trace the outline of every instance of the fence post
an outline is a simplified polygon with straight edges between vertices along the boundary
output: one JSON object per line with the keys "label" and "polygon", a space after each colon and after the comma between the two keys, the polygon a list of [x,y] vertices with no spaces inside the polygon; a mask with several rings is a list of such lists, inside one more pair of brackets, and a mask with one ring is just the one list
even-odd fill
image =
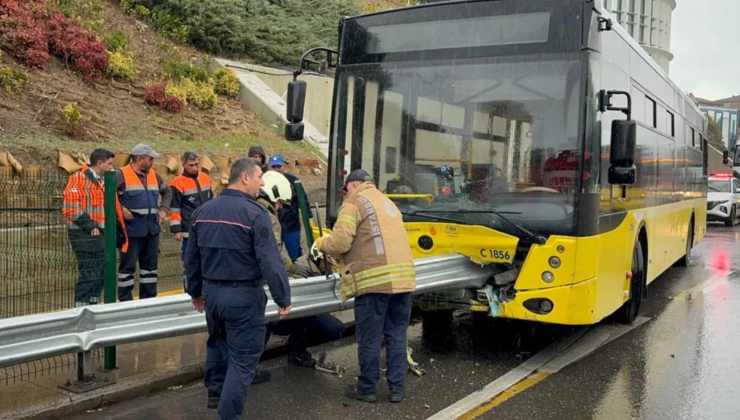
{"label": "fence post", "polygon": [[[116,302],[117,296],[117,276],[116,255],[117,253],[116,240],[117,231],[116,226],[116,171],[109,171],[104,174],[105,198],[105,227],[104,231],[105,239],[105,273],[104,302],[107,304]],[[112,346],[104,348],[104,370],[112,370],[116,369],[116,346]]]}

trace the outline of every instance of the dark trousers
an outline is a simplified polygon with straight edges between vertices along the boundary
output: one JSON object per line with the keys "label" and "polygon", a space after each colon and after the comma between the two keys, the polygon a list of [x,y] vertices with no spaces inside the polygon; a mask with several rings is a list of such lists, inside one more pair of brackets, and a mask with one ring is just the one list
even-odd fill
{"label": "dark trousers", "polygon": [[104,274],[105,258],[104,235],[101,228],[100,235],[95,236],[85,233],[80,229],[69,229],[68,231],[71,247],[77,258],[79,276],[75,288],[75,306],[79,306],[91,304],[97,304],[104,287]]}
{"label": "dark trousers", "polygon": [[[183,240],[181,250],[181,258],[184,266],[185,262],[185,258],[187,250],[188,244],[188,238],[183,238]],[[186,294],[187,292],[187,280],[185,272],[185,270],[183,270],[183,287]]]}
{"label": "dark trousers", "polygon": [[222,286],[205,283],[203,289],[206,318],[209,336],[207,342],[207,354],[205,368],[205,386],[220,395],[218,414],[219,420],[239,420],[244,409],[248,391],[264,348],[264,340],[267,322],[265,317],[266,295],[262,287],[244,287]]}
{"label": "dark trousers", "polygon": [[139,294],[140,299],[152,298],[157,296],[157,283],[158,275],[157,270],[158,262],[159,240],[159,234],[154,235],[148,234],[147,236],[139,238],[129,238],[129,244],[128,251],[120,254],[120,261],[118,273],[118,297],[119,301],[128,301],[133,300],[134,276],[137,260],[139,264],[139,283],[140,287]]}
{"label": "dark trousers", "polygon": [[300,230],[294,231],[282,232],[281,237],[283,244],[286,248],[289,255],[290,259],[294,261],[301,257],[303,253],[301,245],[301,234]]}
{"label": "dark trousers", "polygon": [[389,389],[394,390],[404,390],[406,373],[408,368],[407,359],[407,331],[410,320],[412,301],[412,293],[390,294],[382,294],[370,293],[354,298],[354,308],[356,327],[356,337],[358,344],[358,356],[360,367],[360,374],[358,380],[358,390],[367,393],[376,393],[379,379],[380,361],[382,340],[385,336],[387,369],[386,376]]}
{"label": "dark trousers", "polygon": [[288,341],[288,347],[291,353],[295,354],[299,354],[306,350],[309,346],[339,339],[344,336],[344,323],[329,313],[310,317],[284,320],[268,324],[265,340],[266,345],[272,333],[283,336],[289,336]]}

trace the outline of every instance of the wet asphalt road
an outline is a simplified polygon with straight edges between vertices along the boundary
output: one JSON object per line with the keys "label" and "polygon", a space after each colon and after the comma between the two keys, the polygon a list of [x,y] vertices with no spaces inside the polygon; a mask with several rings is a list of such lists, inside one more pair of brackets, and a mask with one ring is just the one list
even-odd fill
{"label": "wet asphalt road", "polygon": [[[740,419],[740,304],[740,274],[731,274],[726,278],[707,285],[707,280],[719,279],[716,268],[723,252],[727,253],[731,269],[740,271],[740,226],[733,229],[711,224],[706,238],[695,251],[691,268],[672,268],[650,286],[648,300],[643,303],[641,314],[651,320],[548,377],[538,377],[514,387],[474,414],[483,419]],[[370,405],[348,400],[341,395],[344,388],[355,381],[357,349],[353,337],[312,349],[316,355],[326,351],[326,360],[347,367],[343,377],[286,365],[283,358],[263,363],[274,374],[271,382],[251,387],[244,418],[273,419],[299,418],[322,419],[425,419],[505,374],[556,340],[572,334],[571,328],[502,321],[494,322],[464,317],[457,319],[452,335],[429,338],[418,324],[411,327],[409,335],[415,358],[429,373],[421,378],[409,375],[407,381],[407,399],[403,404],[391,405],[385,399],[386,387],[379,385],[379,403]],[[206,394],[201,382],[75,416],[73,420],[133,419],[164,420],[216,419],[216,412],[205,408]]]}

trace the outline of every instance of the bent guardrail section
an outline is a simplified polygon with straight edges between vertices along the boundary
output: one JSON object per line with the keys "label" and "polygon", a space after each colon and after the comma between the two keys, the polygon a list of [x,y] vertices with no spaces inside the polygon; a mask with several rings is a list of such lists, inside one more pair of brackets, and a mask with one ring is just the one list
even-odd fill
{"label": "bent guardrail section", "polygon": [[[189,295],[180,295],[78,308],[53,313],[25,316],[0,320],[0,367],[75,352],[85,353],[97,348],[198,333],[206,331],[205,316],[191,309]],[[475,265],[466,257],[457,253],[415,260],[417,279],[417,294],[457,288],[481,288],[491,274],[490,269]],[[353,301],[342,302],[338,291],[339,283],[337,275],[328,278],[324,276],[301,280],[291,281],[293,309],[289,318],[298,318],[353,308]],[[270,298],[266,310],[267,319],[272,322],[278,319],[277,308]]]}

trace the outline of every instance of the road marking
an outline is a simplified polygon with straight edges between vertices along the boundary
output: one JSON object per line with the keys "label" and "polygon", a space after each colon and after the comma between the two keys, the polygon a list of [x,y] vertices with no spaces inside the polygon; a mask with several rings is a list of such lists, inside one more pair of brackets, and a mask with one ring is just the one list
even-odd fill
{"label": "road marking", "polygon": [[577,343],[555,357],[538,370],[540,372],[551,373],[556,373],[566,366],[581,360],[598,349],[650,320],[648,317],[638,317],[632,324],[605,324],[587,332]]}
{"label": "road marking", "polygon": [[558,342],[554,343],[525,362],[521,365],[487,385],[482,389],[462,399],[428,418],[427,420],[471,420],[489,411],[519,393],[531,387],[565,367],[582,359],[601,347],[649,321],[649,317],[639,317],[630,325],[608,324],[600,325],[592,329],[582,327],[570,336]]}
{"label": "road marking", "polygon": [[673,299],[690,300],[699,295],[710,291],[719,285],[726,283],[729,276],[736,272],[732,270],[724,270],[718,272],[709,279],[674,296]]}
{"label": "road marking", "polygon": [[549,373],[537,373],[518,383],[498,396],[488,403],[481,406],[458,418],[458,420],[472,420],[487,412],[521,392],[540,382],[552,374]]}
{"label": "road marking", "polygon": [[512,370],[490,383],[480,390],[471,394],[431,416],[427,420],[453,420],[465,415],[491,401],[497,396],[527,378],[563,350],[571,345],[584,334],[587,328],[583,326],[569,336],[552,344]]}

